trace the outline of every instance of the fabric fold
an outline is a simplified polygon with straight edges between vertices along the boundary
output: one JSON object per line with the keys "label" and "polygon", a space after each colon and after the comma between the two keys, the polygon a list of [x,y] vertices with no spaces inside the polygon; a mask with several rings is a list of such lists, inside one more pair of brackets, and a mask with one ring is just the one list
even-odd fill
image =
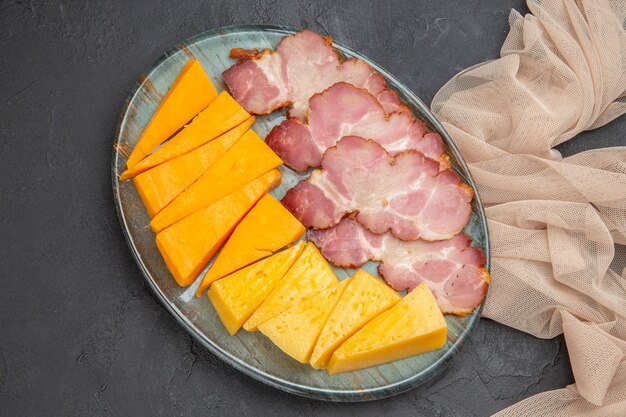
{"label": "fabric fold", "polygon": [[451,79],[434,97],[432,109],[456,143],[469,166],[486,209],[491,238],[492,282],[484,311],[485,316],[538,337],[549,338],[564,334],[576,383],[568,388],[539,394],[500,412],[497,416],[625,416],[626,411],[626,252],[614,244],[626,245],[626,147],[592,150],[562,159],[552,148],[582,132],[600,127],[626,112],[626,2],[602,0],[528,0],[527,5],[532,14],[522,16],[514,10],[509,16],[510,31],[502,47],[499,59],[474,66]]}

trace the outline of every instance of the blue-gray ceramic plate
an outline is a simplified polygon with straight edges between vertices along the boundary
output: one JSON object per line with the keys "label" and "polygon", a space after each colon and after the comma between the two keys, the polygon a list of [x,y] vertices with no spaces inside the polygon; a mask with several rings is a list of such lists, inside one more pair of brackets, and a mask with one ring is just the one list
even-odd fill
{"label": "blue-gray ceramic plate", "polygon": [[[192,296],[199,282],[189,288],[180,288],[169,273],[155,244],[155,237],[149,227],[149,217],[131,181],[119,182],[119,175],[124,169],[128,152],[134,145],[166,91],[190,57],[194,57],[200,61],[218,89],[225,89],[221,76],[222,72],[234,63],[228,56],[232,47],[255,48],[274,48],[282,37],[294,33],[290,29],[272,26],[231,26],[202,33],[185,41],[164,55],[140,77],[123,107],[113,148],[112,173],[114,196],[121,225],[132,253],[149,285],[170,312],[187,331],[209,350],[232,366],[258,380],[285,391],[317,399],[344,401],[360,401],[377,399],[400,393],[427,381],[442,371],[459,350],[479,319],[482,305],[466,318],[447,316],[449,331],[446,346],[438,351],[364,370],[332,376],[292,360],[261,334],[241,331],[234,338],[226,332],[207,297],[198,299]],[[366,58],[342,45],[333,45],[347,57],[357,57],[366,61],[387,79],[388,84],[400,93],[402,99],[415,114],[443,137],[454,168],[466,182],[476,189],[466,166],[449,136],[424,104],[410,91],[386,71]],[[473,213],[466,231],[484,251],[489,262],[488,234],[483,210],[477,195],[473,203]],[[265,137],[272,127],[284,119],[284,113],[277,112],[267,116],[258,117],[253,127],[261,137]],[[282,168],[284,184],[272,193],[279,198],[300,179],[297,174],[286,168]],[[352,275],[354,270],[336,268],[337,275],[342,278]],[[376,275],[375,263],[364,266],[368,271]]]}

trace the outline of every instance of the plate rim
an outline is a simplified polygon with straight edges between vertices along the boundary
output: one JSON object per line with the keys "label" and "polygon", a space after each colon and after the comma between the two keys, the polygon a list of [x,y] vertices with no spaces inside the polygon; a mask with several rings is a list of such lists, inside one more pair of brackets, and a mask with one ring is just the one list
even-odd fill
{"label": "plate rim", "polygon": [[[265,372],[248,364],[221,348],[201,332],[196,327],[179,308],[170,301],[157,285],[140,256],[129,232],[129,227],[122,208],[119,187],[119,177],[116,169],[120,151],[120,135],[125,125],[127,115],[131,105],[143,86],[153,73],[173,55],[185,50],[187,46],[207,39],[231,33],[256,31],[273,32],[290,35],[304,29],[294,29],[286,26],[261,24],[234,24],[211,29],[189,37],[168,50],[164,53],[138,77],[126,98],[119,114],[113,144],[111,164],[112,189],[117,216],[126,241],[136,262],[149,286],[166,309],[187,332],[204,347],[219,358],[242,373],[260,382],[289,393],[320,400],[339,402],[360,402],[380,399],[400,394],[423,384],[443,372],[462,348],[480,319],[485,300],[476,308],[468,322],[467,330],[461,334],[446,353],[419,373],[399,381],[371,388],[351,390],[342,390],[318,388],[292,382]],[[420,98],[389,72],[370,59],[348,47],[333,41],[332,46],[338,50],[368,62],[375,70],[387,79],[392,79],[405,96],[414,102],[420,111],[444,138],[464,172],[463,176],[474,191],[477,210],[484,237],[485,268],[489,271],[491,259],[489,233],[485,212],[477,188],[470,171],[459,150],[447,131]]]}

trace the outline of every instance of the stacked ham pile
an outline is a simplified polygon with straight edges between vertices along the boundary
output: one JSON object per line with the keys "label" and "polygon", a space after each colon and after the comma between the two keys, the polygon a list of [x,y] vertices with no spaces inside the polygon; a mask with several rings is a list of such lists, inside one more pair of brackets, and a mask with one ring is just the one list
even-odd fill
{"label": "stacked ham pile", "polygon": [[282,40],[276,51],[232,50],[231,56],[240,59],[238,63],[224,72],[223,76],[235,99],[252,114],[266,114],[289,105],[288,119],[273,129],[266,139],[267,144],[294,170],[299,171],[315,168],[309,177],[287,192],[282,202],[302,223],[311,228],[308,235],[329,261],[340,267],[358,267],[370,260],[380,261],[379,273],[396,290],[411,290],[425,281],[435,296],[443,312],[460,315],[468,314],[483,301],[489,281],[483,254],[462,231],[469,221],[473,191],[450,168],[441,137],[432,132],[403,105],[395,91],[387,89],[385,80],[366,63],[357,59],[342,61],[332,47],[330,39],[306,30]]}

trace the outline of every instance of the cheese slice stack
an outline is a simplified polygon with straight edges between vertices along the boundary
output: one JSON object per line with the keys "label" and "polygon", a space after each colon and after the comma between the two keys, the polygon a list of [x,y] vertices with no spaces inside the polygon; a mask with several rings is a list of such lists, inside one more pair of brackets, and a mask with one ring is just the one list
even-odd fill
{"label": "cheese slice stack", "polygon": [[321,292],[301,301],[289,309],[260,325],[258,329],[288,355],[302,363],[308,363],[315,344],[322,329],[337,302],[351,279],[347,279],[332,286]]}
{"label": "cheese slice stack", "polygon": [[374,317],[391,307],[401,299],[397,293],[383,282],[363,270],[359,270],[354,276],[333,310],[321,333],[313,351],[310,362],[314,368],[319,369],[326,366],[333,353],[340,345]]}
{"label": "cheese slice stack", "polygon": [[233,145],[248,129],[254,121],[254,116],[243,123],[202,146],[177,158],[168,161],[144,172],[136,176],[133,180],[139,194],[150,216],[153,217],[170,202],[187,188]]}
{"label": "cheese slice stack", "polygon": [[313,243],[308,242],[303,252],[284,277],[277,285],[267,298],[246,322],[243,327],[249,331],[255,331],[259,326],[302,300],[327,288],[339,281],[330,266]]}
{"label": "cheese slice stack", "polygon": [[249,119],[251,115],[232,98],[228,92],[223,91],[209,106],[194,117],[190,124],[185,127],[162,146],[132,167],[127,169],[121,176],[120,180],[125,180],[153,167],[184,154],[210,141],[238,125]]}
{"label": "cheese slice stack", "polygon": [[259,199],[267,192],[279,184],[281,176],[279,170],[273,170],[219,200],[196,212],[161,232],[157,234],[156,242],[168,268],[180,286],[189,286],[212,257],[227,239],[240,221]]}
{"label": "cheese slice stack", "polygon": [[210,269],[205,275],[196,295],[198,296],[215,281],[235,271],[269,255],[300,238],[304,235],[305,227],[283,205],[270,195],[265,195],[244,218],[234,231],[220,252]]}
{"label": "cheese slice stack", "polygon": [[224,326],[231,335],[235,334],[265,299],[300,255],[305,245],[303,241],[298,244],[236,272],[216,282],[211,285],[208,295]]}
{"label": "cheese slice stack", "polygon": [[391,308],[378,316],[371,321],[339,347],[333,354],[328,366],[328,373],[335,374],[378,365],[435,350],[444,346],[447,336],[447,325],[439,307],[434,297],[426,284],[422,283]]}
{"label": "cheese slice stack", "polygon": [[191,185],[155,216],[150,223],[153,231],[158,232],[175,223],[181,219],[209,205],[230,193],[242,187],[249,182],[269,171],[278,167],[282,164],[281,160],[253,130],[249,130],[239,139]]}
{"label": "cheese slice stack", "polygon": [[127,167],[131,169],[158,146],[166,140],[212,102],[217,96],[217,92],[198,60],[190,60],[182,70],[159,105],[148,124],[143,131],[127,161]]}

